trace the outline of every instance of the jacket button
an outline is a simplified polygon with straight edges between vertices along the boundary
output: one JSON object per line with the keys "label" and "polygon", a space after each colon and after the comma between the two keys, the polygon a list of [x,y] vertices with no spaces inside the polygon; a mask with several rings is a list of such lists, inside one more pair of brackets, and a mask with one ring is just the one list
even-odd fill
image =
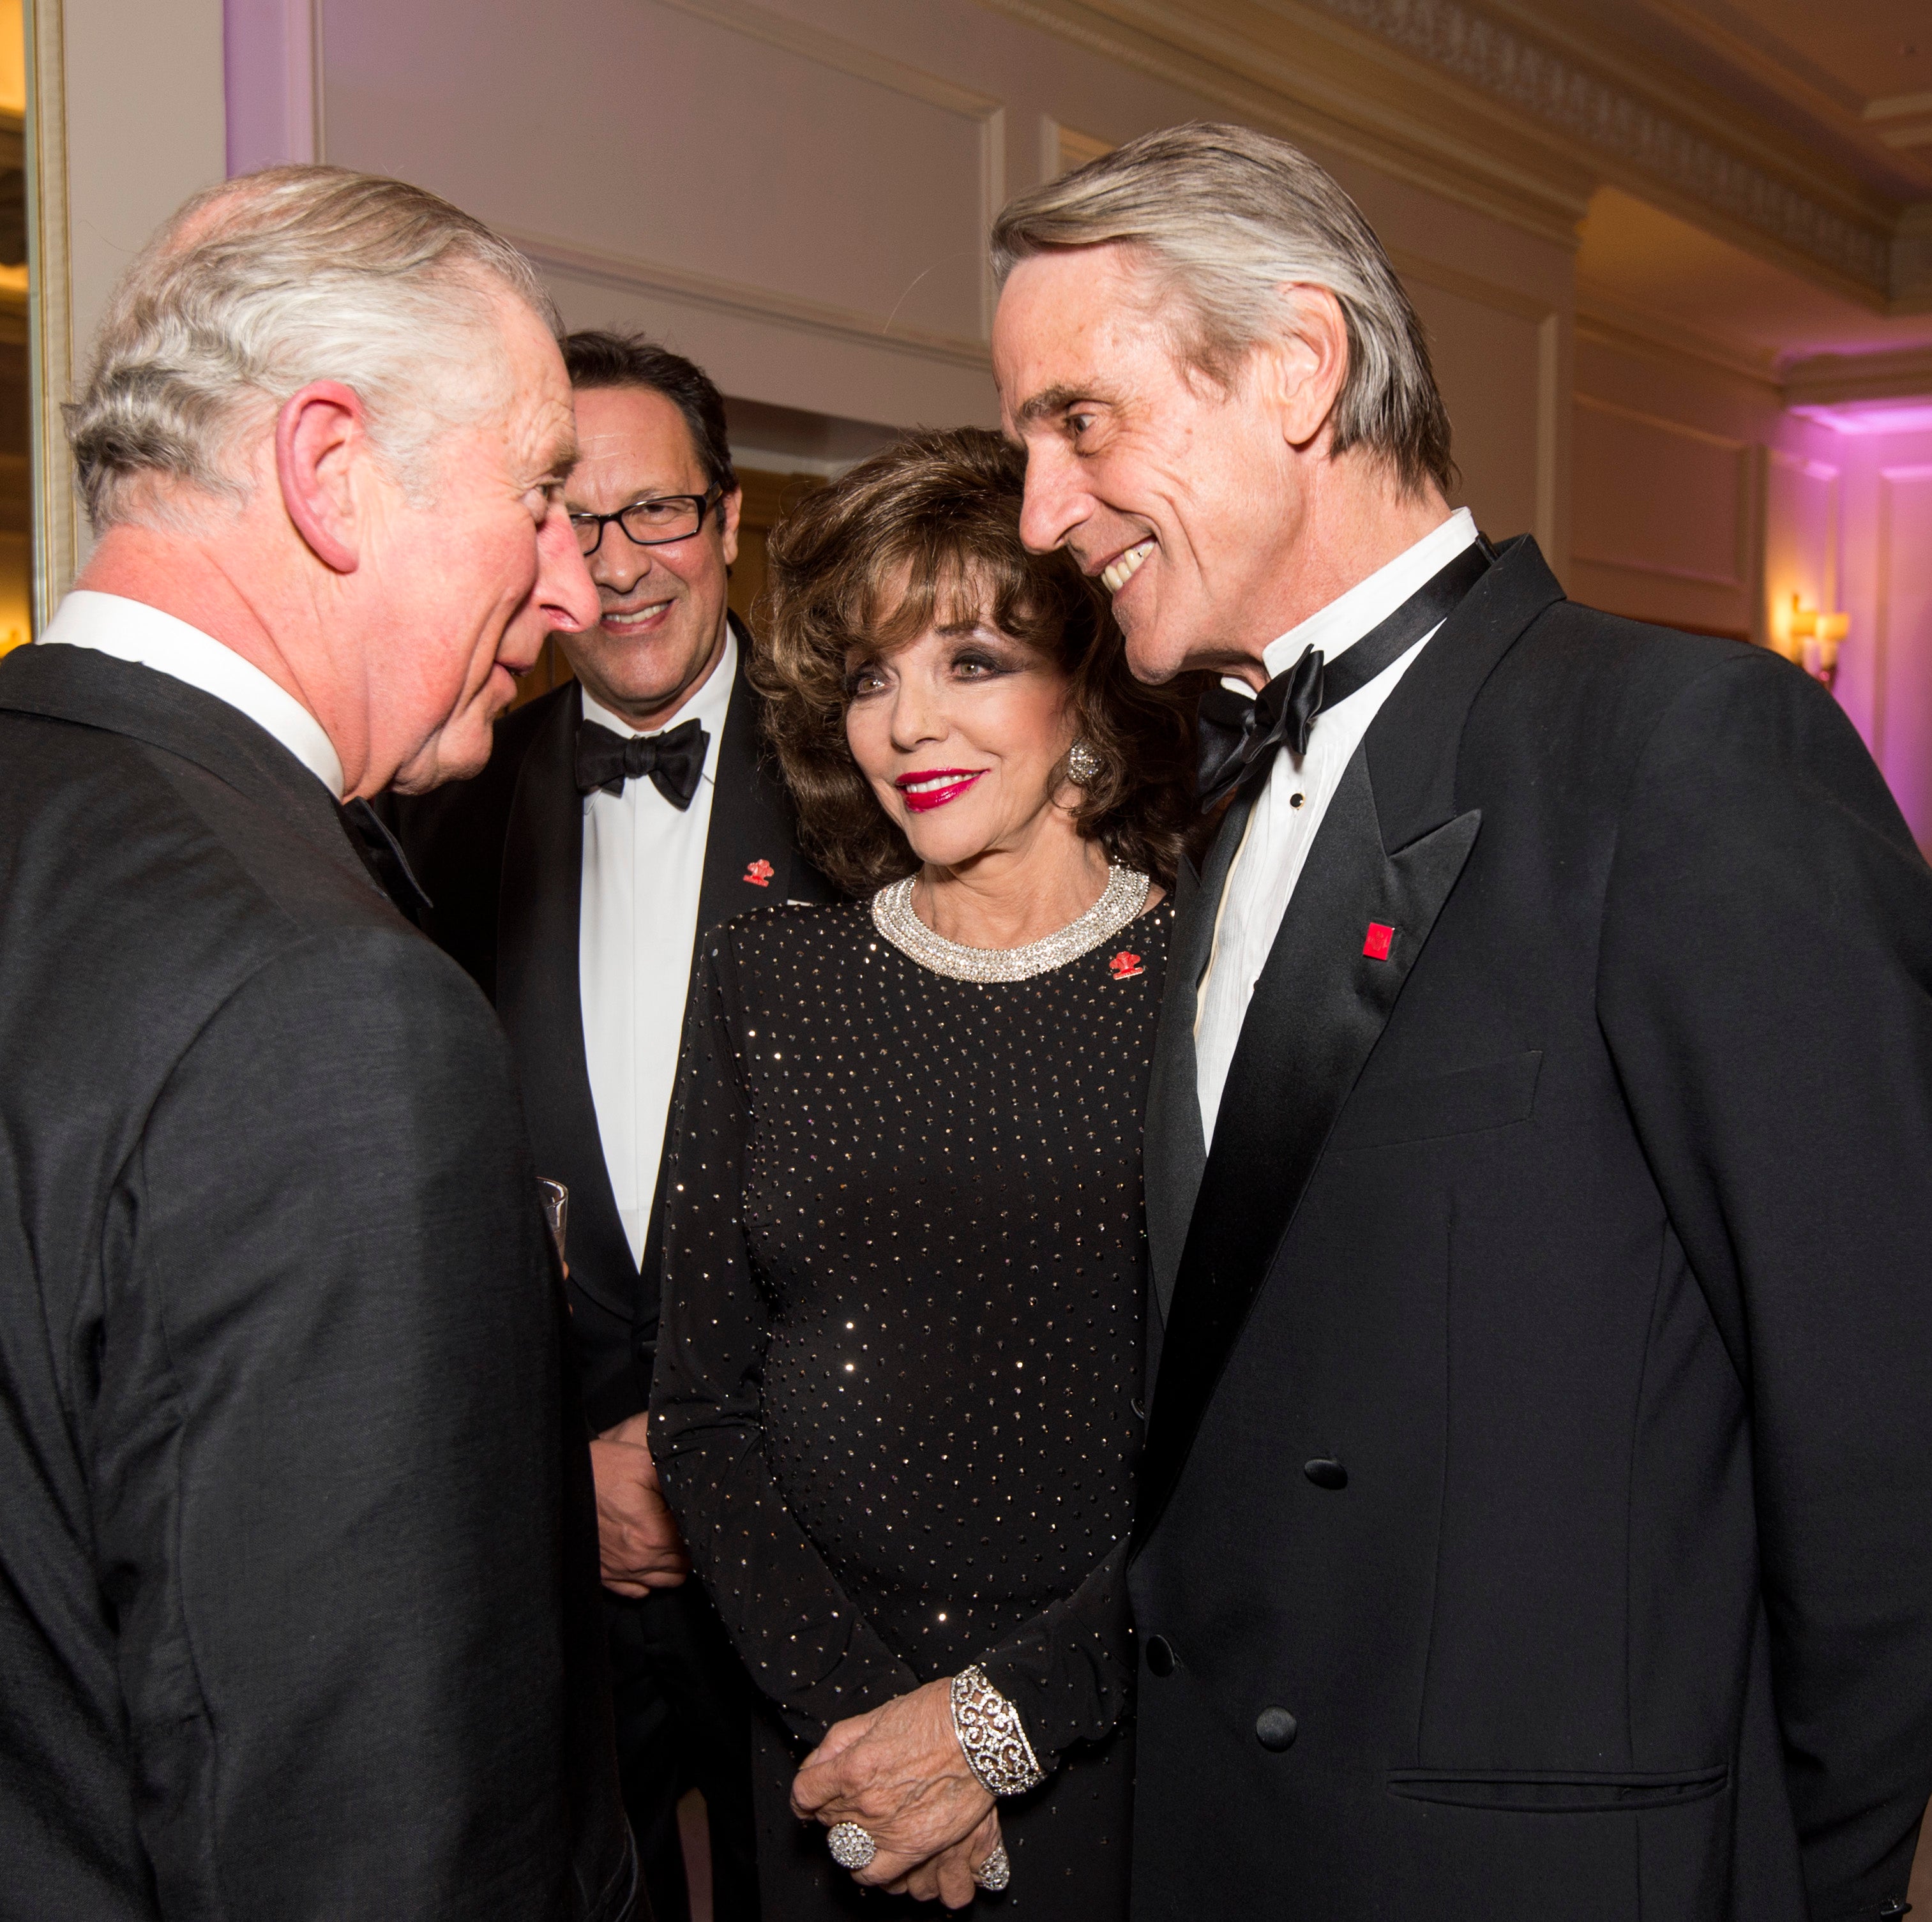
{"label": "jacket button", "polygon": [[1284,1708],[1274,1706],[1263,1711],[1255,1723],[1256,1736],[1262,1746],[1271,1752],[1280,1753],[1291,1747],[1296,1738],[1299,1728],[1295,1717]]}
{"label": "jacket button", "polygon": [[1149,1671],[1156,1678],[1164,1678],[1172,1675],[1176,1666],[1176,1658],[1171,1645],[1164,1636],[1156,1634],[1149,1637],[1145,1644],[1145,1657]]}
{"label": "jacket button", "polygon": [[1315,1486],[1324,1490],[1338,1491],[1346,1487],[1348,1478],[1346,1469],[1340,1462],[1330,1459],[1318,1458],[1304,1462],[1303,1471],[1306,1479]]}

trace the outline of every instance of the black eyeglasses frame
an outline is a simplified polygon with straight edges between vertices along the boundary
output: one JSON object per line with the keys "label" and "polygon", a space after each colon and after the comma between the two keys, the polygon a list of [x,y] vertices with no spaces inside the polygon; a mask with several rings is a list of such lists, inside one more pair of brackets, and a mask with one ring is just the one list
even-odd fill
{"label": "black eyeglasses frame", "polygon": [[[574,530],[585,523],[595,523],[597,535],[588,548],[583,547],[580,535],[580,553],[587,562],[600,549],[605,528],[615,522],[633,546],[644,548],[670,544],[695,538],[703,529],[706,514],[722,498],[722,491],[715,487],[703,495],[677,494],[653,496],[628,503],[625,508],[610,514],[572,514],[568,516]],[[678,502],[688,502],[697,510],[697,524],[688,532],[656,539],[640,540],[632,533],[623,517],[639,508]]]}

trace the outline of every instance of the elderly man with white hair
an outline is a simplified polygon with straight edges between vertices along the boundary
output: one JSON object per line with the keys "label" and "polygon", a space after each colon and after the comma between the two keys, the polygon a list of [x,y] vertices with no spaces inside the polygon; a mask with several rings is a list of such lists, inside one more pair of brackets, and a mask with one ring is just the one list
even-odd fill
{"label": "elderly man with white hair", "polygon": [[385,898],[410,883],[359,799],[476,770],[499,713],[549,631],[583,626],[598,606],[560,498],[575,450],[571,397],[548,302],[527,264],[484,227],[426,192],[337,169],[286,168],[218,187],[187,205],[128,269],[68,424],[98,546],[40,643],[0,663],[0,1910],[40,1918],[611,1918],[632,1913],[634,1869],[611,1759],[585,1430],[573,1401],[560,1296],[505,1045],[482,997]]}
{"label": "elderly man with white hair", "polygon": [[1148,136],[1010,205],[996,226],[995,367],[1006,421],[1029,454],[1023,532],[1104,580],[1138,673],[1218,676],[1202,709],[1203,802],[1226,812],[1198,874],[1183,874],[1147,1127],[1153,1392],[1126,1577],[1138,1634],[1135,1915],[1349,1922],[1792,1922],[1899,1915],[1932,1762],[1932,877],[1864,747],[1823,689],[1767,650],[1648,628],[1570,604],[1528,536],[1492,546],[1450,502],[1450,430],[1417,319],[1376,238],[1335,181],[1293,148],[1243,128],[1196,125]]}

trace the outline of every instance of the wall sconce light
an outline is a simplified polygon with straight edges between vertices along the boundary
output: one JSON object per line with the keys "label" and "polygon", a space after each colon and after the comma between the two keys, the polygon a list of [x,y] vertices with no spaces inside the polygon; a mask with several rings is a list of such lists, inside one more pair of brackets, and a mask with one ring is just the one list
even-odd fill
{"label": "wall sconce light", "polygon": [[1802,607],[1798,594],[1793,593],[1788,629],[1793,644],[1786,655],[1828,688],[1833,687],[1838,668],[1840,646],[1849,633],[1849,614],[1842,611],[1827,613]]}

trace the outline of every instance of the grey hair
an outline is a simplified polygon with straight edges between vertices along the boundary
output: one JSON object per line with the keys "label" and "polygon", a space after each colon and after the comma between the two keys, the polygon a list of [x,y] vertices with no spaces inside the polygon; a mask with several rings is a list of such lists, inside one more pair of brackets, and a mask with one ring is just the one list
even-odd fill
{"label": "grey hair", "polygon": [[64,411],[82,498],[96,532],[120,522],[172,516],[168,497],[155,484],[172,478],[213,498],[244,502],[249,487],[238,443],[302,387],[321,379],[339,379],[363,399],[375,447],[406,487],[416,490],[424,449],[440,432],[484,412],[508,378],[491,383],[489,339],[503,293],[520,299],[554,334],[560,331],[555,310],[530,263],[487,227],[433,193],[400,181],[324,166],[269,167],[206,190],[189,200],[135,257],[118,283],[97,335],[85,387]]}
{"label": "grey hair", "polygon": [[1224,385],[1252,346],[1293,328],[1292,284],[1311,283],[1329,289],[1340,307],[1347,330],[1349,364],[1333,411],[1331,448],[1337,453],[1358,445],[1382,457],[1411,491],[1432,480],[1446,490],[1454,482],[1450,424],[1436,385],[1422,327],[1378,240],[1352,201],[1326,171],[1289,143],[1235,124],[1196,122],[1146,134],[1009,202],[992,229],[992,265],[1000,286],[1021,259],[1051,250],[1120,244],[1144,253],[1179,324],[1176,346],[1184,361]]}

